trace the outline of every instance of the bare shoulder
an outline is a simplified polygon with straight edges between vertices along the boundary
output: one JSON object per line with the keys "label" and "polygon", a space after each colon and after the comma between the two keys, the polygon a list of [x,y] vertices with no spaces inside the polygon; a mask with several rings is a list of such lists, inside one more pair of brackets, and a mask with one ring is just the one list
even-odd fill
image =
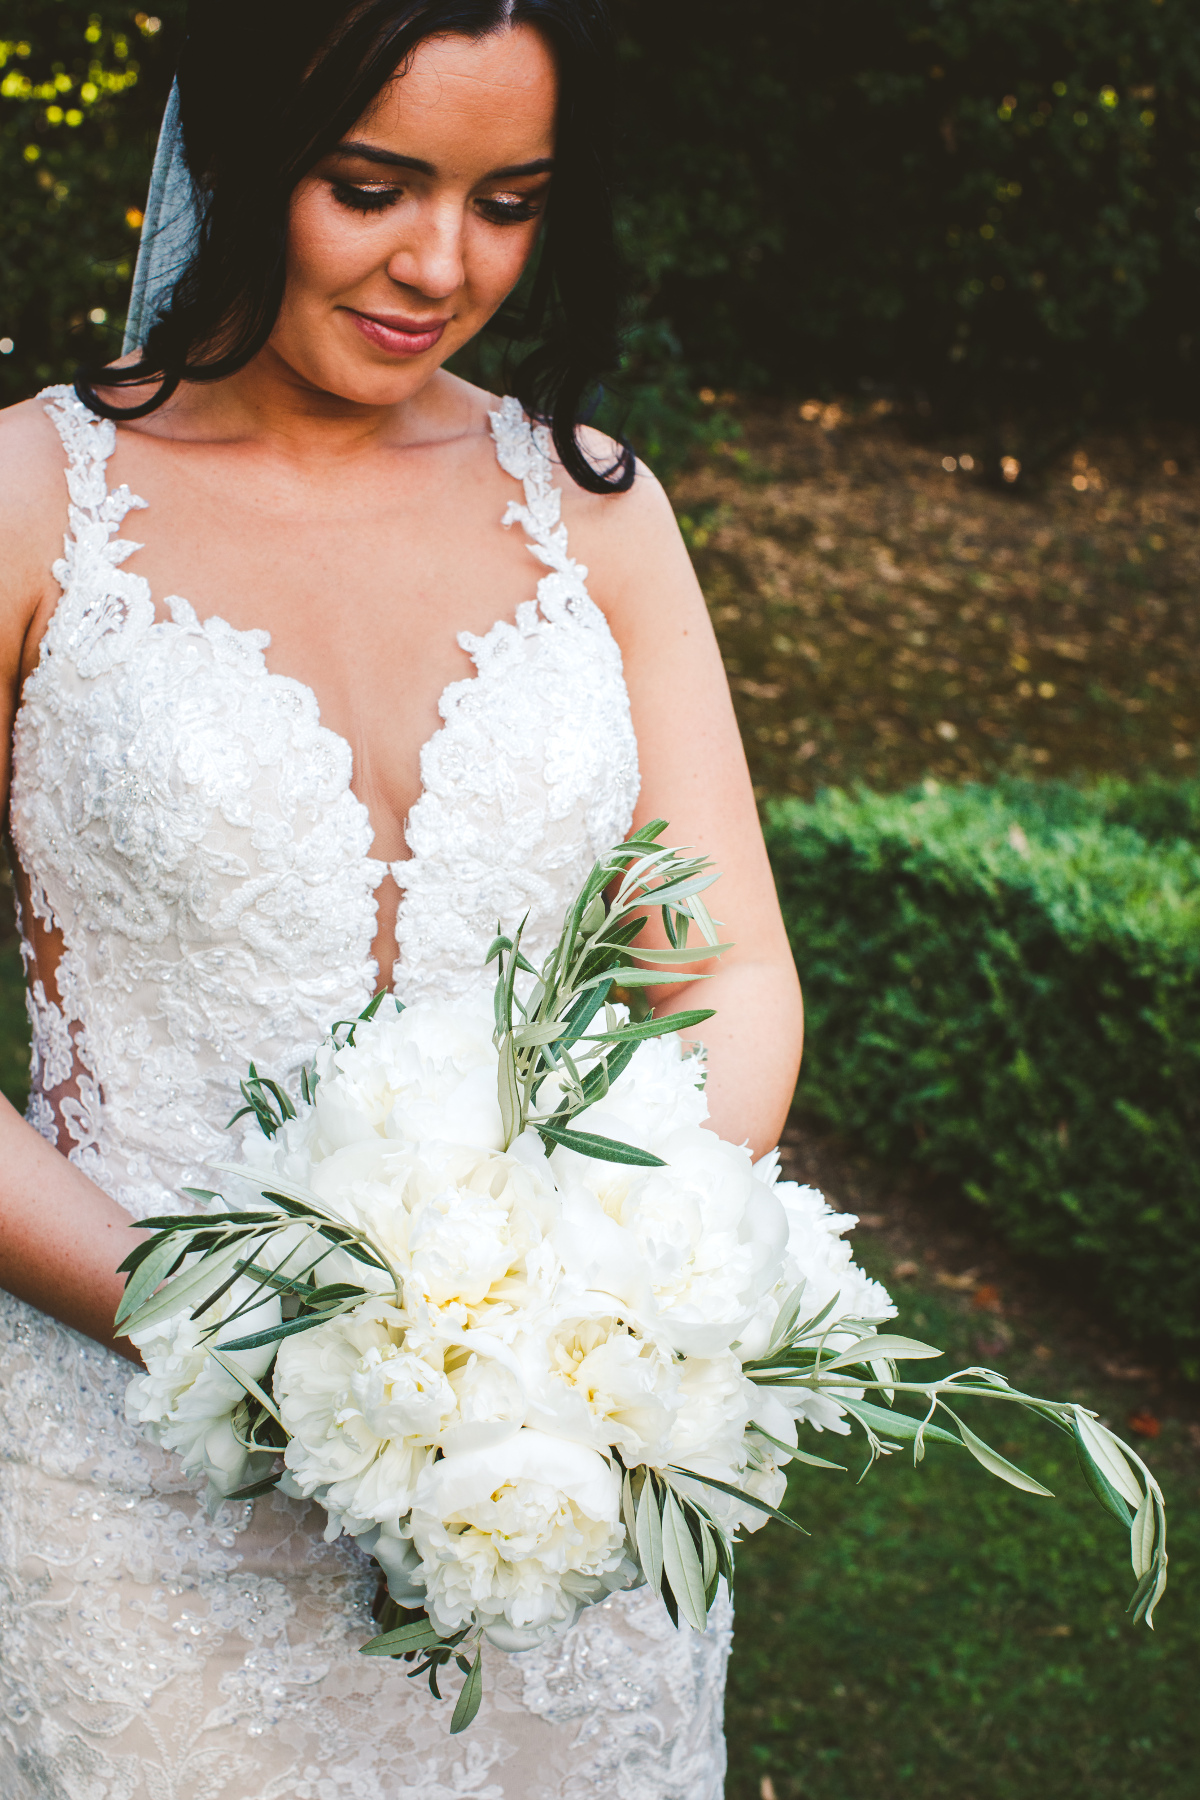
{"label": "bare shoulder", "polygon": [[23,489],[51,477],[63,480],[63,453],[61,441],[47,414],[44,402],[39,398],[30,398],[0,411],[0,466],[5,476],[5,492],[14,481]]}
{"label": "bare shoulder", "polygon": [[32,399],[0,411],[0,538],[6,550],[0,562],[0,627],[7,636],[19,622],[22,634],[53,585],[51,563],[61,554],[67,503],[64,450],[40,400]]}
{"label": "bare shoulder", "polygon": [[[667,493],[651,469],[637,460],[631,485],[621,490],[595,492],[582,486],[569,475],[551,451],[571,557],[586,567],[589,592],[606,616],[623,650],[630,651],[656,630],[709,632],[707,611]],[[442,372],[441,400],[464,438],[481,431],[490,433],[502,401],[494,395]],[[587,459],[601,477],[620,469],[623,447],[600,430],[581,426],[577,438]],[[646,595],[653,595],[654,606],[646,606]]]}
{"label": "bare shoulder", "polygon": [[[625,491],[598,495],[582,488],[568,478],[563,478],[563,518],[567,526],[572,555],[588,566],[589,591],[608,616],[619,637],[638,620],[645,620],[644,596],[654,593],[658,616],[678,619],[705,616],[704,604],[668,494],[654,473],[639,460],[630,486]],[[587,427],[580,432],[581,443],[593,466],[602,473],[617,466],[621,447],[601,432]]]}
{"label": "bare shoulder", "polygon": [[[635,463],[634,482],[622,492],[599,494],[590,492],[569,479],[564,482],[564,510],[571,508],[588,527],[607,527],[611,532],[650,529],[674,529],[674,515],[665,489],[652,471],[639,458]],[[588,460],[602,477],[618,470],[624,453],[623,448],[617,441],[593,427],[585,426],[577,430],[578,441]]]}

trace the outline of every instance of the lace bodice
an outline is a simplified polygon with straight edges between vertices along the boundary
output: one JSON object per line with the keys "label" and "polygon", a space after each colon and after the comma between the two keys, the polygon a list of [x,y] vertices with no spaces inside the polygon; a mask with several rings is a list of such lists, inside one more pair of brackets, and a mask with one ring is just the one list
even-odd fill
{"label": "lace bodice", "polygon": [[[122,1416],[127,1364],[20,1302],[0,1294],[0,1792],[13,1800],[677,1800],[719,1800],[722,1784],[721,1695],[730,1616],[722,1600],[709,1633],[676,1632],[649,1590],[613,1596],[555,1645],[492,1662],[483,1710],[465,1740],[447,1737],[448,1712],[396,1667],[360,1658],[376,1576],[352,1543],[324,1544],[318,1508],[277,1495],[208,1517],[175,1459],[143,1441]],[[321,724],[313,692],[266,667],[267,634],[236,630],[172,597],[158,613],[145,581],[124,567],[135,546],[117,534],[142,501],[105,481],[116,433],[63,388],[45,396],[68,453],[69,531],[56,574],[63,591],[15,721],[11,829],[25,882],[33,1048],[31,1122],[137,1216],[182,1204],[177,1190],[229,1151],[224,1129],[249,1060],[287,1082],[333,1020],[360,1009],[374,989],[375,890],[383,875],[345,741]],[[508,399],[492,418],[499,462],[523,487],[502,522],[521,525],[546,572],[514,621],[461,640],[478,672],[441,696],[442,726],[421,753],[422,792],[407,825],[412,858],[393,867],[402,890],[395,983],[402,994],[461,994],[487,979],[479,966],[496,921],[529,916],[526,944],[542,955],[592,858],[628,830],[639,780],[620,653],[568,552],[544,434]]]}
{"label": "lace bodice", "polygon": [[[382,863],[372,858],[368,812],[353,793],[350,746],[322,724],[312,690],[266,667],[267,633],[237,630],[172,595],[159,617],[146,581],[123,566],[137,545],[117,533],[143,500],[105,483],[116,427],[91,415],[69,389],[50,389],[45,402],[68,450],[69,534],[55,573],[63,591],[15,721],[11,818],[13,842],[29,885],[32,922],[62,933],[55,998],[30,943],[34,1076],[30,1120],[138,1217],[228,1148],[223,1132],[249,1059],[288,1083],[332,1020],[360,1010],[378,983],[370,951]],[[482,961],[497,922],[529,918],[525,941],[537,958],[550,946],[568,900],[597,854],[628,831],[638,787],[637,757],[619,650],[568,549],[545,433],[509,398],[491,418],[500,465],[523,485],[502,523],[522,525],[545,573],[533,598],[483,636],[459,634],[478,674],[450,685],[439,700],[443,725],[421,752],[422,791],[406,827],[412,858],[391,866],[402,891],[394,982],[401,996],[460,995],[491,982]]]}

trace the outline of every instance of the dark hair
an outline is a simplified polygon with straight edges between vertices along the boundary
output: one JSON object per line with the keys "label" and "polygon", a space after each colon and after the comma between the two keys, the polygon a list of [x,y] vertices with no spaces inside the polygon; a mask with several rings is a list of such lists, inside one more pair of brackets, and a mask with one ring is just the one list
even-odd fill
{"label": "dark hair", "polygon": [[[599,471],[580,448],[577,430],[603,374],[617,362],[620,284],[607,175],[612,38],[604,0],[193,0],[177,74],[185,155],[204,202],[198,248],[146,338],[139,361],[121,369],[86,364],[77,375],[76,392],[94,412],[117,421],[145,416],[164,403],[182,381],[217,382],[242,368],[265,346],[284,298],[287,205],[295,185],[342,137],[421,42],[434,34],[482,38],[507,25],[531,24],[544,35],[556,55],[560,88],[555,170],[545,224],[523,308],[504,308],[491,324],[514,340],[538,340],[512,370],[513,390],[530,415],[549,424],[560,461],[578,485],[598,494],[625,491],[634,479],[634,454],[624,442],[612,467]],[[95,386],[123,387],[158,379],[154,398],[122,410],[99,398]]]}

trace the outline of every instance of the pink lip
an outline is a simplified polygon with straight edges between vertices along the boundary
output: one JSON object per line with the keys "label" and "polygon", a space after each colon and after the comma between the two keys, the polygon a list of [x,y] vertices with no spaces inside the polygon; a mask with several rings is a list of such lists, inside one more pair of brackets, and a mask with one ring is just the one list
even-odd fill
{"label": "pink lip", "polygon": [[426,323],[397,316],[388,317],[366,314],[348,308],[349,315],[368,342],[394,356],[409,357],[421,355],[433,347],[440,339],[450,321],[446,319]]}

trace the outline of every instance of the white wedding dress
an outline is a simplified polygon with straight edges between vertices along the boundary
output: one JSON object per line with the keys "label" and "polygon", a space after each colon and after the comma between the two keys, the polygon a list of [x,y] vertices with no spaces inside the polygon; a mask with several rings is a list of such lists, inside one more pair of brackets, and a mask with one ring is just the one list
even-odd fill
{"label": "white wedding dress", "polygon": [[[349,1541],[325,1545],[319,1509],[275,1496],[206,1516],[195,1485],[123,1420],[127,1363],[7,1295],[0,1300],[0,1796],[15,1800],[718,1800],[723,1784],[722,1698],[731,1616],[722,1598],[705,1635],[675,1629],[647,1589],[595,1606],[565,1638],[536,1652],[490,1658],[483,1710],[465,1737],[448,1737],[449,1711],[399,1665],[358,1656],[373,1627],[374,1569]],[[34,1041],[31,1122],[135,1217],[180,1208],[179,1184],[203,1182],[205,1162],[230,1154],[225,1131],[248,1060],[288,1081],[332,1021],[358,1012],[374,990],[375,890],[383,875],[345,741],[321,725],[311,690],[266,668],[267,633],[235,630],[171,597],[160,615],[144,580],[121,567],[135,546],[116,535],[138,498],[105,485],[115,432],[63,388],[44,396],[67,450],[70,509],[59,604],[15,722],[11,830],[29,895],[24,924]],[[514,621],[462,641],[478,668],[441,697],[442,727],[421,754],[422,795],[410,818],[394,983],[400,995],[461,994],[485,981],[480,960],[497,921],[531,916],[526,940],[540,957],[594,856],[628,831],[639,780],[620,653],[567,551],[545,438],[508,399],[492,420],[500,464],[525,487],[503,523],[520,523],[547,572]]]}

